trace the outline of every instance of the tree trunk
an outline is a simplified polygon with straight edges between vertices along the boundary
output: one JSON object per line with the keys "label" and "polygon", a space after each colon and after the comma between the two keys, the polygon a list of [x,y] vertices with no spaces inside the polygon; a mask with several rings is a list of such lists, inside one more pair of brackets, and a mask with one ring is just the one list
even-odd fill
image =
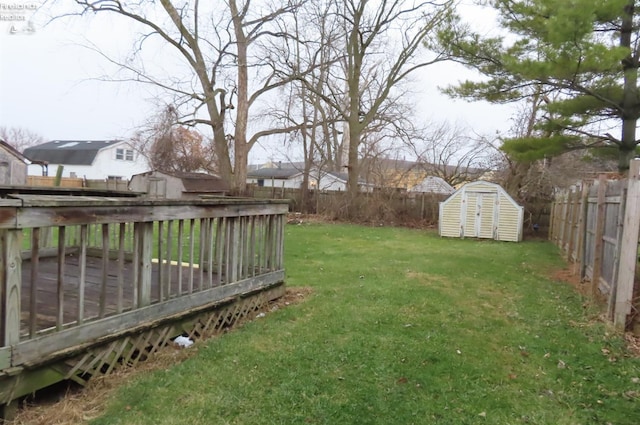
{"label": "tree trunk", "polygon": [[[637,85],[638,81],[638,69],[637,60],[630,55],[623,59],[622,63],[624,75],[623,96],[623,108],[621,142],[619,149],[619,158],[618,167],[620,172],[624,174],[628,172],[630,161],[634,156],[635,148],[637,143],[636,138],[636,127],[638,118],[640,115],[638,111],[638,89]],[[633,52],[631,44],[634,29],[633,20],[635,11],[634,0],[628,0],[623,17],[620,34],[620,46],[628,49]]]}
{"label": "tree trunk", "polygon": [[247,56],[248,40],[244,32],[243,19],[244,17],[238,13],[237,5],[235,0],[229,1],[236,40],[237,52],[237,101],[234,146],[234,178],[232,184],[232,188],[235,193],[240,194],[244,193],[246,189],[247,167],[249,146],[247,144],[247,138],[246,134],[247,130],[249,106],[248,95],[248,67]]}

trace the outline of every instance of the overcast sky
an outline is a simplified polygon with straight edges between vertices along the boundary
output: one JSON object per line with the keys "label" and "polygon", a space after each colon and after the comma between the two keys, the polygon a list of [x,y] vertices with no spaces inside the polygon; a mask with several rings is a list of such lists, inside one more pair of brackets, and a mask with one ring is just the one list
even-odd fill
{"label": "overcast sky", "polygon": [[[111,52],[125,54],[130,51],[133,39],[127,25],[120,20],[71,18],[43,25],[44,18],[36,12],[34,19],[32,8],[42,2],[16,0],[0,1],[0,106],[0,126],[21,127],[38,133],[48,140],[77,140],[125,138],[142,125],[147,117],[157,109],[154,100],[157,96],[150,88],[129,84],[98,81],[94,78],[116,71],[114,67],[94,53],[78,44],[88,41]],[[441,64],[424,69],[414,83],[416,110],[421,118],[430,122],[448,121],[455,124],[472,128],[479,133],[488,135],[509,130],[513,107],[491,105],[483,102],[470,103],[451,99],[439,93],[438,88],[474,76],[471,72],[456,64]],[[279,158],[278,149],[267,145],[255,149],[250,156],[253,162]],[[465,14],[480,26],[490,24],[492,16],[464,10]],[[25,9],[7,9],[8,6],[25,5]]]}

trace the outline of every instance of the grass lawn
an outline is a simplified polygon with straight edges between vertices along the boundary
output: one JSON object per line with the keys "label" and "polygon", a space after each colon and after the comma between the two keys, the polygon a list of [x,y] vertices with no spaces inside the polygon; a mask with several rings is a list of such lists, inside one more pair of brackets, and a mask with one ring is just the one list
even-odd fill
{"label": "grass lawn", "polygon": [[640,360],[626,354],[623,339],[594,318],[598,315],[569,285],[551,280],[552,271],[564,267],[554,246],[546,242],[534,241],[516,244],[487,241],[443,239],[431,232],[394,228],[374,228],[351,225],[307,224],[286,227],[286,266],[288,287],[311,287],[313,291],[304,302],[268,314],[224,336],[199,343],[194,356],[170,369],[144,374],[124,384],[109,402],[105,413],[92,424],[543,424],[640,424]]}

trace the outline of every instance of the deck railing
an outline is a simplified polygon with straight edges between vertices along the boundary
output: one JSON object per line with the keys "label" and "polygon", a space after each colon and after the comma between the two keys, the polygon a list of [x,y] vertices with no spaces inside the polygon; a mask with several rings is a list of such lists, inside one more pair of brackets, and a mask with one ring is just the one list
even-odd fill
{"label": "deck railing", "polygon": [[204,307],[224,299],[283,282],[283,243],[286,203],[226,198],[194,201],[15,195],[0,202],[0,371],[42,363],[65,352],[148,323]]}

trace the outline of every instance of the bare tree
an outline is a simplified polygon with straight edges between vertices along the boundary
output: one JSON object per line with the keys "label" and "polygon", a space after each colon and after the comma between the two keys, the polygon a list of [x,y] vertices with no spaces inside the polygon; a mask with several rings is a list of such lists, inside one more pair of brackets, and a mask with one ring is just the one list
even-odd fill
{"label": "bare tree", "polygon": [[[423,48],[431,45],[431,40],[440,28],[452,19],[453,1],[412,2],[399,0],[374,2],[367,0],[348,0],[344,2],[332,2],[334,16],[339,20],[343,33],[343,44],[336,47],[336,51],[341,52],[341,67],[334,67],[330,78],[334,83],[324,87],[324,91],[319,93],[323,100],[338,112],[339,119],[346,123],[345,137],[348,143],[347,167],[349,172],[348,189],[351,199],[357,195],[360,170],[359,149],[366,131],[379,117],[380,110],[393,94],[395,89],[416,70],[447,59],[446,55]],[[316,91],[312,83],[306,83],[309,90]]]}
{"label": "bare tree", "polygon": [[[300,4],[297,0],[282,5],[261,3],[254,6],[250,0],[228,0],[224,3],[192,1],[124,2],[116,0],[75,0],[81,10],[79,14],[114,14],[141,25],[147,32],[142,35],[131,57],[126,60],[117,60],[104,54],[106,58],[119,65],[126,75],[122,80],[140,82],[158,87],[174,96],[174,103],[183,113],[179,122],[189,125],[204,124],[211,130],[219,174],[231,183],[233,191],[243,191],[246,184],[248,152],[261,137],[294,131],[298,127],[255,129],[248,136],[250,112],[260,98],[274,89],[287,84],[290,79],[263,61],[264,55],[257,50],[265,44],[257,41],[267,38],[287,36],[272,25],[278,17],[296,12]],[[170,75],[157,75],[147,69],[142,56],[143,45],[152,39],[160,39],[167,50],[181,58],[188,72],[181,81]]]}
{"label": "bare tree", "polygon": [[26,148],[44,143],[45,139],[40,135],[27,129],[19,127],[8,127],[2,126],[0,129],[0,139],[3,140],[17,150],[21,152]]}
{"label": "bare tree", "polygon": [[454,187],[466,182],[477,179],[491,169],[495,158],[497,147],[485,138],[471,133],[471,131],[459,125],[454,125],[444,122],[439,124],[426,126],[421,130],[417,131],[414,137],[407,139],[406,147],[420,164],[425,173],[442,178]]}
{"label": "bare tree", "polygon": [[149,165],[152,169],[171,173],[180,172],[193,172],[200,171],[213,172],[216,168],[215,156],[210,144],[205,142],[204,137],[195,130],[176,124],[177,116],[176,111],[172,106],[168,106],[149,121],[146,128],[137,132],[131,139],[130,144],[143,155],[147,158]]}

